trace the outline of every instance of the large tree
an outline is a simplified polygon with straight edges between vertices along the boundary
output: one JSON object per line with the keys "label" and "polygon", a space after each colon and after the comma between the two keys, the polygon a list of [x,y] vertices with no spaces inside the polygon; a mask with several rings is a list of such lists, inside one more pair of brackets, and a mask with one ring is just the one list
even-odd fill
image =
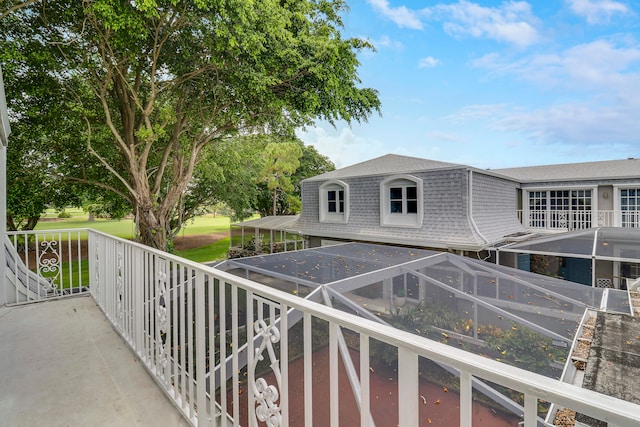
{"label": "large tree", "polygon": [[[4,36],[0,41],[0,62],[3,66],[8,105],[12,122],[12,133],[7,149],[7,229],[12,230],[32,230],[47,207],[61,208],[68,205],[79,203],[73,184],[59,179],[60,172],[54,159],[56,142],[81,131],[78,120],[68,116],[67,110],[64,106],[64,88],[56,74],[56,60],[51,51],[45,50],[37,38],[38,33],[15,13],[0,18],[0,31]],[[17,1],[2,5],[14,11],[20,9]]]}
{"label": "large tree", "polygon": [[[48,49],[55,49],[62,72],[57,76],[74,89],[69,114],[81,117],[87,125],[81,138],[93,160],[84,159],[91,166],[78,165],[76,180],[100,185],[128,198],[137,219],[141,242],[164,249],[183,196],[206,147],[239,132],[248,133],[267,130],[271,134],[290,134],[294,128],[311,124],[315,119],[361,121],[380,108],[376,90],[359,87],[357,51],[372,47],[363,40],[341,38],[341,16],[347,5],[341,0],[316,1],[312,0],[272,1],[262,0],[193,1],[162,0],[130,1],[109,0],[77,1],[68,0],[35,4],[16,12],[38,30],[37,38]],[[74,140],[72,150],[79,150]]]}
{"label": "large tree", "polygon": [[258,179],[266,184],[268,189],[272,194],[272,215],[277,215],[277,210],[278,192],[282,192],[287,194],[292,193],[295,188],[291,181],[291,177],[300,165],[300,159],[302,156],[302,148],[294,141],[288,141],[284,142],[272,142],[266,145],[263,155],[263,166]]}
{"label": "large tree", "polygon": [[269,189],[267,183],[259,183],[253,206],[254,209],[259,212],[261,216],[266,216],[271,214],[278,215],[295,214],[300,212],[301,208],[301,180],[331,171],[335,169],[335,164],[327,157],[321,154],[312,146],[307,146],[300,140],[296,138],[296,142],[302,151],[302,155],[299,159],[299,165],[292,175],[287,178],[292,185],[287,192],[281,188],[275,193],[276,199],[276,213],[273,212],[273,203],[274,191]]}

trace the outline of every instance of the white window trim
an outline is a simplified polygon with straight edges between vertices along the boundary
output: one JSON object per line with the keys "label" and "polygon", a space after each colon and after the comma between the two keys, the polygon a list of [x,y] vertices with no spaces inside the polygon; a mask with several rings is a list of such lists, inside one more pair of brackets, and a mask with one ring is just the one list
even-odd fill
{"label": "white window trim", "polygon": [[[391,176],[383,180],[380,185],[380,225],[384,227],[422,228],[424,212],[424,202],[423,183],[422,179],[409,175],[404,174]],[[415,183],[416,187],[417,207],[417,213],[413,214],[405,213],[390,213],[390,206],[389,189],[395,181],[409,181]]]}
{"label": "white window trim", "polygon": [[621,195],[621,191],[624,190],[633,189],[640,190],[640,183],[631,183],[627,184],[623,183],[613,185],[614,191],[614,201],[613,205],[614,213],[614,227],[622,227],[622,216]]}
{"label": "white window trim", "polygon": [[[344,224],[348,223],[349,217],[349,185],[342,181],[338,180],[332,180],[324,183],[319,187],[319,222],[326,223],[340,223]],[[344,190],[344,212],[328,212],[328,204],[327,193],[331,190]]]}

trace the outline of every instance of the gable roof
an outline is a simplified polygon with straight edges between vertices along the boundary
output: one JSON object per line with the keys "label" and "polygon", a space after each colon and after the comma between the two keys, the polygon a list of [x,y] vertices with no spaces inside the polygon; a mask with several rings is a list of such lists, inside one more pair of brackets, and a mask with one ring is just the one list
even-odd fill
{"label": "gable roof", "polygon": [[577,180],[604,179],[613,179],[636,178],[640,177],[640,159],[636,158],[628,158],[630,159],[566,164],[549,165],[499,169],[492,169],[493,172],[512,178],[522,183],[533,182],[566,181]]}
{"label": "gable roof", "polygon": [[325,180],[380,175],[391,175],[429,170],[449,169],[460,168],[467,168],[466,165],[437,161],[432,160],[393,154],[388,154],[383,156],[349,166],[306,179],[305,181]]}

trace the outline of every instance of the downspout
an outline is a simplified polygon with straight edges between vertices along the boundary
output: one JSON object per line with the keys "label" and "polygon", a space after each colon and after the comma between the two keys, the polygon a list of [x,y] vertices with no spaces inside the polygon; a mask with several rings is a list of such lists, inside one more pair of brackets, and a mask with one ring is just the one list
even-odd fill
{"label": "downspout", "polygon": [[484,241],[484,245],[488,247],[489,240],[485,238],[485,237],[480,231],[473,217],[473,170],[467,169],[469,173],[468,178],[468,215],[470,223],[472,228],[480,237]]}

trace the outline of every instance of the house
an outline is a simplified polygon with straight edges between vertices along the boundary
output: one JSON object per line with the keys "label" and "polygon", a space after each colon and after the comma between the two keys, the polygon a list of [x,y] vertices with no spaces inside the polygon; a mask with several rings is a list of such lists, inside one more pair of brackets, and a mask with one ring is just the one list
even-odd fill
{"label": "house", "polygon": [[[305,240],[305,247],[314,247],[342,241],[361,241],[428,248],[450,251],[498,261],[498,251],[503,250],[499,263],[513,267],[542,272],[539,264],[544,264],[544,272],[585,284],[625,287],[624,280],[640,277],[640,260],[626,242],[617,246],[616,259],[601,259],[596,263],[594,254],[563,253],[556,250],[511,252],[504,246],[558,233],[552,240],[564,240],[564,232],[593,230],[599,227],[640,228],[640,159],[633,159],[486,170],[458,164],[390,154],[310,178],[302,182],[302,212],[296,221],[287,216],[286,230],[290,239]],[[243,237],[243,241],[236,243],[244,246],[245,231],[255,226],[248,223],[234,225],[232,234]],[[254,233],[269,234],[266,226]],[[549,255],[543,261],[531,263],[533,259]],[[283,232],[283,227],[276,226],[273,231]]]}
{"label": "house", "polygon": [[505,236],[526,233],[527,229],[517,218],[516,194],[520,184],[515,179],[490,171],[483,170],[463,165],[389,154],[381,157],[304,180],[302,184],[302,211],[296,226],[309,240],[309,247],[317,246],[328,240],[358,240],[433,248],[460,252],[484,250],[504,240]]}
{"label": "house", "polygon": [[629,158],[622,160],[617,160],[503,169],[497,169],[493,171],[519,182],[517,202],[519,215],[527,228],[566,231],[602,227],[619,227],[636,228],[640,227],[640,159]]}
{"label": "house", "polygon": [[640,159],[635,159],[489,170],[484,170],[462,165],[391,154],[303,180],[303,209],[296,227],[310,239],[310,246],[316,246],[321,239],[351,239],[464,251],[486,250],[510,238],[534,232],[579,230],[602,226],[617,227],[640,227]]}

